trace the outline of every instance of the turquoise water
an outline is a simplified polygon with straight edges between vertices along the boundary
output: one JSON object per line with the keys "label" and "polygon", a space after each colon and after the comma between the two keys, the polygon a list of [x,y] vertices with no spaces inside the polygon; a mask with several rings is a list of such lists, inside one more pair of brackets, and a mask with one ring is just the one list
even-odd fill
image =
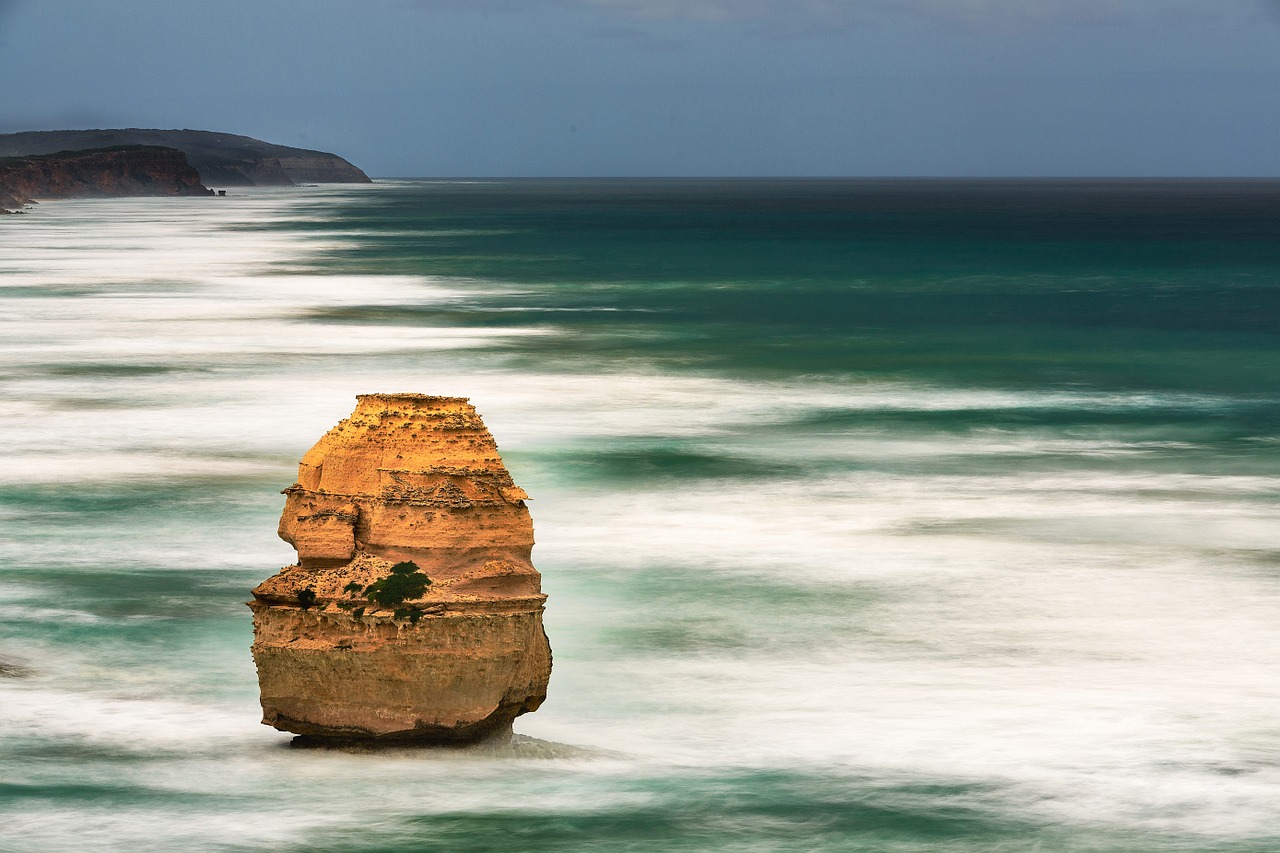
{"label": "turquoise water", "polygon": [[[1280,848],[1280,337],[1280,182],[390,181],[369,186],[244,191],[225,199],[51,202],[0,227],[0,793],[0,850],[1099,851],[1268,851]],[[258,721],[247,590],[293,557],[274,529],[300,454],[371,390],[468,395],[485,418],[533,509],[555,664],[548,704],[517,722],[518,741],[506,749],[377,753],[298,750]]]}

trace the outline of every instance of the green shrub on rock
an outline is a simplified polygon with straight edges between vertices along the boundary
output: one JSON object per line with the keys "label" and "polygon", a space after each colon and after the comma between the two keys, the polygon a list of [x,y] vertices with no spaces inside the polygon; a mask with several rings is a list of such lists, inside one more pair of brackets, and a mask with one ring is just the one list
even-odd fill
{"label": "green shrub on rock", "polygon": [[390,575],[365,587],[364,593],[370,602],[383,607],[393,607],[406,601],[419,598],[432,583],[429,577],[420,571],[415,563],[407,561],[392,566]]}
{"label": "green shrub on rock", "polygon": [[424,614],[423,610],[417,607],[398,608],[393,614],[393,618],[397,620],[406,619],[412,624],[416,624]]}

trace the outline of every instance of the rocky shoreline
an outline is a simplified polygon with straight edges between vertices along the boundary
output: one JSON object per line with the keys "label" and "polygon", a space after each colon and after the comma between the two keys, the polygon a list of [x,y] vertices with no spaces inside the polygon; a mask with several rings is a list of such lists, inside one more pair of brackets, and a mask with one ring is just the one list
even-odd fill
{"label": "rocky shoreline", "polygon": [[208,131],[146,129],[142,128],[68,131],[35,131],[0,135],[0,212],[13,213],[39,200],[83,197],[213,195],[209,186],[230,187],[261,186],[291,186],[320,183],[372,183],[363,171],[336,154],[269,143],[249,137]]}
{"label": "rocky shoreline", "polygon": [[176,149],[156,146],[120,146],[109,148],[63,152],[0,159],[0,210],[13,214],[35,201],[84,197],[147,196],[209,196],[215,193],[203,184],[197,170],[191,166],[183,152]]}
{"label": "rocky shoreline", "polygon": [[218,187],[279,186],[319,183],[372,183],[363,171],[340,156],[327,152],[280,145],[241,135],[209,131],[124,128],[118,129],[32,131],[0,135],[0,157],[24,156],[131,146],[165,147],[182,151],[205,185]]}

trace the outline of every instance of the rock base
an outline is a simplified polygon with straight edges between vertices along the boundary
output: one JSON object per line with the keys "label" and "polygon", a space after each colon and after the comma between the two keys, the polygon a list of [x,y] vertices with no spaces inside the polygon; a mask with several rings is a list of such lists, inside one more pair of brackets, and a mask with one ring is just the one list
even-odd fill
{"label": "rock base", "polygon": [[551,651],[543,628],[541,610],[504,613],[449,613],[422,617],[416,624],[375,616],[352,617],[347,614],[330,614],[253,602],[256,641],[251,649],[259,672],[264,724],[310,738],[437,743],[475,742],[509,731],[515,716],[536,710],[544,700],[551,667]]}

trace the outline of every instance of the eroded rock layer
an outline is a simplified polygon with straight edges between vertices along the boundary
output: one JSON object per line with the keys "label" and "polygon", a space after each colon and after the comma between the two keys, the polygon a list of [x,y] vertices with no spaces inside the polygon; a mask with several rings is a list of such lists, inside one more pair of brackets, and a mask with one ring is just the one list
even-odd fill
{"label": "eroded rock layer", "polygon": [[204,184],[214,186],[288,186],[300,183],[370,183],[370,178],[361,170],[336,154],[275,144],[240,135],[208,131],[126,128],[120,129],[33,131],[0,135],[0,157],[25,156],[121,146],[162,146],[182,150]]}
{"label": "eroded rock layer", "polygon": [[211,195],[213,191],[201,184],[199,175],[179,149],[152,146],[123,146],[112,148],[63,152],[36,156],[0,158],[0,210],[16,211],[33,200],[85,197],[137,196],[184,196]]}
{"label": "eroded rock layer", "polygon": [[298,550],[298,561],[254,589],[254,658],[258,669],[265,723],[282,730],[315,737],[465,742],[509,730],[513,717],[537,709],[544,699],[551,666],[550,648],[541,624],[545,596],[530,558],[534,534],[524,491],[514,484],[487,429],[467,399],[409,394],[361,395],[355,412],[327,433],[302,459],[297,483],[289,487],[278,533]]}

